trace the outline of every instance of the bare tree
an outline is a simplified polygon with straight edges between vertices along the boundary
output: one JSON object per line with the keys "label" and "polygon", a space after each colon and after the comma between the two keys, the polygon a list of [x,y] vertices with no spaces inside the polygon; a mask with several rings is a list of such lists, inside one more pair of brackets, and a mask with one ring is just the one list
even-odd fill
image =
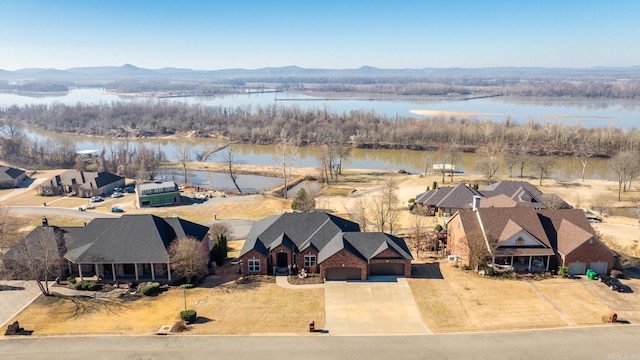
{"label": "bare tree", "polygon": [[412,231],[412,237],[410,240],[411,247],[414,249],[416,258],[419,258],[420,252],[426,250],[425,240],[426,230],[426,218],[420,214],[414,213],[410,219],[410,224]]}
{"label": "bare tree", "polygon": [[63,275],[64,262],[63,255],[66,251],[66,247],[62,230],[56,227],[42,226],[35,229],[17,244],[7,251],[3,258],[4,268],[10,272],[10,276],[14,278],[33,280],[37,283],[39,289],[45,295],[50,295],[49,287],[49,283],[52,279]]}
{"label": "bare tree", "polygon": [[582,166],[581,178],[583,182],[585,177],[585,172],[588,160],[590,158],[594,156],[596,147],[592,140],[586,135],[586,136],[577,143],[577,148],[574,152],[576,158],[581,162]]}
{"label": "bare tree", "polygon": [[621,152],[609,160],[609,166],[616,175],[618,183],[618,201],[621,201],[621,192],[627,190],[627,181],[630,181],[634,177],[638,170],[638,161],[637,154],[633,152]]}
{"label": "bare tree", "polygon": [[205,275],[207,272],[207,262],[209,258],[208,249],[204,247],[203,243],[192,237],[185,237],[174,240],[174,241],[169,248],[169,257],[171,264],[171,268],[178,277],[185,277],[187,283],[190,283],[194,277]]}
{"label": "bare tree", "polygon": [[492,256],[488,246],[488,244],[483,235],[481,231],[476,231],[468,234],[467,237],[467,245],[466,254],[468,258],[470,267],[477,271],[481,266],[486,264],[488,257]]}
{"label": "bare tree", "polygon": [[354,202],[354,211],[352,214],[352,219],[357,223],[358,223],[362,232],[367,232],[367,226],[368,222],[367,217],[368,202],[362,197],[358,197]]}
{"label": "bare tree", "polygon": [[229,224],[225,222],[215,222],[210,226],[209,231],[209,238],[212,240],[216,238],[221,235],[226,237],[230,237],[231,233],[231,228]]}
{"label": "bare tree", "polygon": [[150,148],[145,147],[144,145],[140,145],[137,154],[135,163],[139,177],[150,180],[154,180],[160,172],[162,162],[166,161],[165,154],[160,149],[154,150]]}
{"label": "bare tree", "polygon": [[229,144],[220,152],[220,156],[225,165],[227,169],[227,173],[236,188],[241,195],[242,191],[237,182],[238,175],[235,170],[235,164],[236,166],[235,157],[235,153],[233,147],[233,145]]}
{"label": "bare tree", "polygon": [[545,156],[535,156],[531,161],[531,165],[533,172],[539,179],[539,185],[542,186],[542,181],[544,177],[548,176],[548,175],[555,164],[555,162],[553,158]]}
{"label": "bare tree", "polygon": [[398,199],[395,194],[394,185],[395,187],[394,180],[392,176],[385,177],[385,182],[381,192],[372,198],[369,209],[369,221],[375,225],[378,231],[384,232],[388,229],[389,233],[393,234],[398,218],[399,213],[400,211],[398,207]]}
{"label": "bare tree", "polygon": [[280,134],[277,146],[277,158],[282,170],[283,179],[284,183],[283,196],[286,200],[287,196],[289,180],[291,176],[291,172],[293,165],[297,152],[297,146],[294,140],[288,136],[286,131],[284,128],[280,133]]}
{"label": "bare tree", "polygon": [[192,151],[190,146],[186,143],[182,143],[177,149],[175,154],[178,161],[182,166],[183,170],[184,180],[185,187],[188,183],[188,174],[187,165],[191,160],[191,153]]}
{"label": "bare tree", "polygon": [[491,143],[482,147],[478,150],[480,158],[476,163],[475,167],[477,171],[481,173],[484,177],[487,185],[491,184],[493,178],[499,169],[503,151],[503,147],[499,144],[495,144]]}
{"label": "bare tree", "polygon": [[605,210],[611,206],[611,200],[609,195],[605,193],[598,193],[593,196],[592,201],[592,209],[596,209],[601,216]]}

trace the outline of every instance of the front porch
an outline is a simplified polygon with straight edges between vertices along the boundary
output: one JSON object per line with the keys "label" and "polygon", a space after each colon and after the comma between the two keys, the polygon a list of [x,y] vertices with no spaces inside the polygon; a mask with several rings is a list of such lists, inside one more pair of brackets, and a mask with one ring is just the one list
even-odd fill
{"label": "front porch", "polygon": [[149,281],[154,281],[169,282],[172,281],[170,263],[139,263],[127,264],[105,263],[92,263],[76,264],[68,263],[69,274],[82,280],[99,279],[105,283]]}
{"label": "front porch", "polygon": [[497,256],[493,257],[493,264],[501,267],[508,266],[516,272],[538,272],[549,271],[549,266],[551,259],[551,255],[533,255],[525,256],[519,255],[521,256]]}

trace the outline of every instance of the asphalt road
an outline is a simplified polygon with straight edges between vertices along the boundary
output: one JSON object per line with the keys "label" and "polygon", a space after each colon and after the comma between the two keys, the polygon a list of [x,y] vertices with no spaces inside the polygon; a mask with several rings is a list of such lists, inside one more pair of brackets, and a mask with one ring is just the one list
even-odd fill
{"label": "asphalt road", "polygon": [[273,359],[499,359],[640,359],[640,327],[633,325],[608,326],[501,332],[448,334],[415,336],[335,336],[320,334],[289,336],[104,336],[48,337],[20,336],[0,339],[0,353],[3,359],[141,359],[246,359],[250,358]]}

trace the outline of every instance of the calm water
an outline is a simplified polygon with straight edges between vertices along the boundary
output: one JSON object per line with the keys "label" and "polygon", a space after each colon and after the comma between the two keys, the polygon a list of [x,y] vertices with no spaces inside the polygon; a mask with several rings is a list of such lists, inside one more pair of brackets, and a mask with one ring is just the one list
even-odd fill
{"label": "calm water", "polygon": [[[188,173],[189,183],[204,188],[214,190],[238,192],[228,174],[224,173],[190,170]],[[272,188],[283,183],[282,178],[239,174],[236,180],[243,192],[248,193],[255,193]],[[164,169],[158,177],[162,180],[171,180],[177,182],[184,182],[184,174],[178,169]]]}
{"label": "calm water", "polygon": [[[491,118],[499,122],[508,116],[521,121],[532,120],[541,122],[548,121],[577,122],[586,127],[603,126],[633,127],[640,118],[640,101],[620,100],[610,100],[518,98],[497,97],[460,101],[397,101],[383,100],[369,101],[348,99],[344,100],[318,100],[308,96],[284,93],[264,93],[231,95],[220,97],[197,97],[173,98],[165,100],[226,107],[266,105],[277,104],[287,106],[297,106],[302,109],[317,108],[337,112],[346,112],[357,109],[374,111],[392,116],[414,116],[410,110],[450,111],[476,113],[478,118]],[[221,145],[222,141],[213,139],[185,139],[119,140],[53,133],[31,128],[28,132],[29,137],[44,139],[50,138],[57,139],[66,138],[76,143],[76,150],[99,150],[128,142],[132,146],[141,145],[162,149],[171,161],[176,161],[178,149],[184,142],[191,146],[193,154]],[[344,165],[345,169],[405,170],[412,173],[423,173],[430,153],[423,151],[400,150],[354,149],[350,158]],[[106,92],[102,89],[73,89],[69,93],[59,96],[32,97],[0,93],[0,106],[59,103],[74,104],[78,102],[95,103],[109,103],[113,101],[149,101],[149,99],[122,97]],[[277,165],[275,146],[263,145],[239,144],[233,146],[238,164]],[[572,158],[558,158],[551,176],[560,180],[580,178],[581,168],[579,160]],[[605,160],[590,158],[585,177],[591,179],[613,179]],[[317,149],[312,147],[299,148],[294,166],[318,167]],[[477,158],[474,154],[462,154],[457,167],[466,172],[472,172]],[[221,160],[213,156],[210,161],[215,162]],[[524,176],[532,175],[529,170],[525,170]],[[504,175],[507,170],[503,169],[499,172]]]}
{"label": "calm water", "polygon": [[[301,109],[323,109],[336,113],[347,113],[353,110],[369,110],[390,116],[421,117],[411,112],[412,110],[447,111],[469,113],[469,117],[481,120],[488,119],[503,121],[508,117],[519,122],[531,120],[539,122],[551,121],[572,124],[578,123],[585,127],[598,127],[613,126],[633,129],[640,118],[640,101],[634,100],[562,99],[555,98],[499,97],[464,100],[393,100],[321,99],[299,94],[287,93],[253,93],[211,97],[192,97],[157,99],[157,101],[186,102],[184,103],[229,107],[267,105],[297,106]],[[110,103],[114,101],[147,101],[151,98],[125,97],[106,92],[102,89],[90,88],[73,89],[64,95],[34,97],[21,95],[0,93],[0,107],[15,105],[60,103],[74,105],[79,102],[92,103]]]}

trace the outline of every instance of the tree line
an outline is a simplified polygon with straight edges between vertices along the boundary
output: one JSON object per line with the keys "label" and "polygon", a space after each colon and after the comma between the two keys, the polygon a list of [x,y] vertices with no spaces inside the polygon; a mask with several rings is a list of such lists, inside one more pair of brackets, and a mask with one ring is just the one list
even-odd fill
{"label": "tree line", "polygon": [[[354,148],[380,148],[426,150],[437,150],[443,144],[455,144],[461,151],[474,152],[489,143],[500,144],[507,150],[525,151],[534,155],[577,155],[587,147],[591,156],[608,157],[623,151],[637,151],[640,147],[639,130],[612,127],[586,128],[578,124],[569,125],[554,121],[517,123],[508,118],[503,122],[439,116],[427,118],[388,116],[371,111],[357,110],[341,113],[331,113],[323,109],[302,110],[296,107],[278,105],[225,107],[195,105],[162,101],[143,102],[116,102],[109,104],[86,104],[66,105],[62,104],[13,106],[0,109],[0,118],[5,128],[17,125],[33,126],[51,131],[120,138],[145,137],[184,132],[195,132],[196,136],[221,136],[240,143],[265,144],[278,144],[283,134],[299,146],[327,144],[327,139],[339,139]],[[16,153],[6,141],[7,136],[2,136],[3,154]],[[34,157],[31,161],[37,161],[37,151],[31,151]]]}

